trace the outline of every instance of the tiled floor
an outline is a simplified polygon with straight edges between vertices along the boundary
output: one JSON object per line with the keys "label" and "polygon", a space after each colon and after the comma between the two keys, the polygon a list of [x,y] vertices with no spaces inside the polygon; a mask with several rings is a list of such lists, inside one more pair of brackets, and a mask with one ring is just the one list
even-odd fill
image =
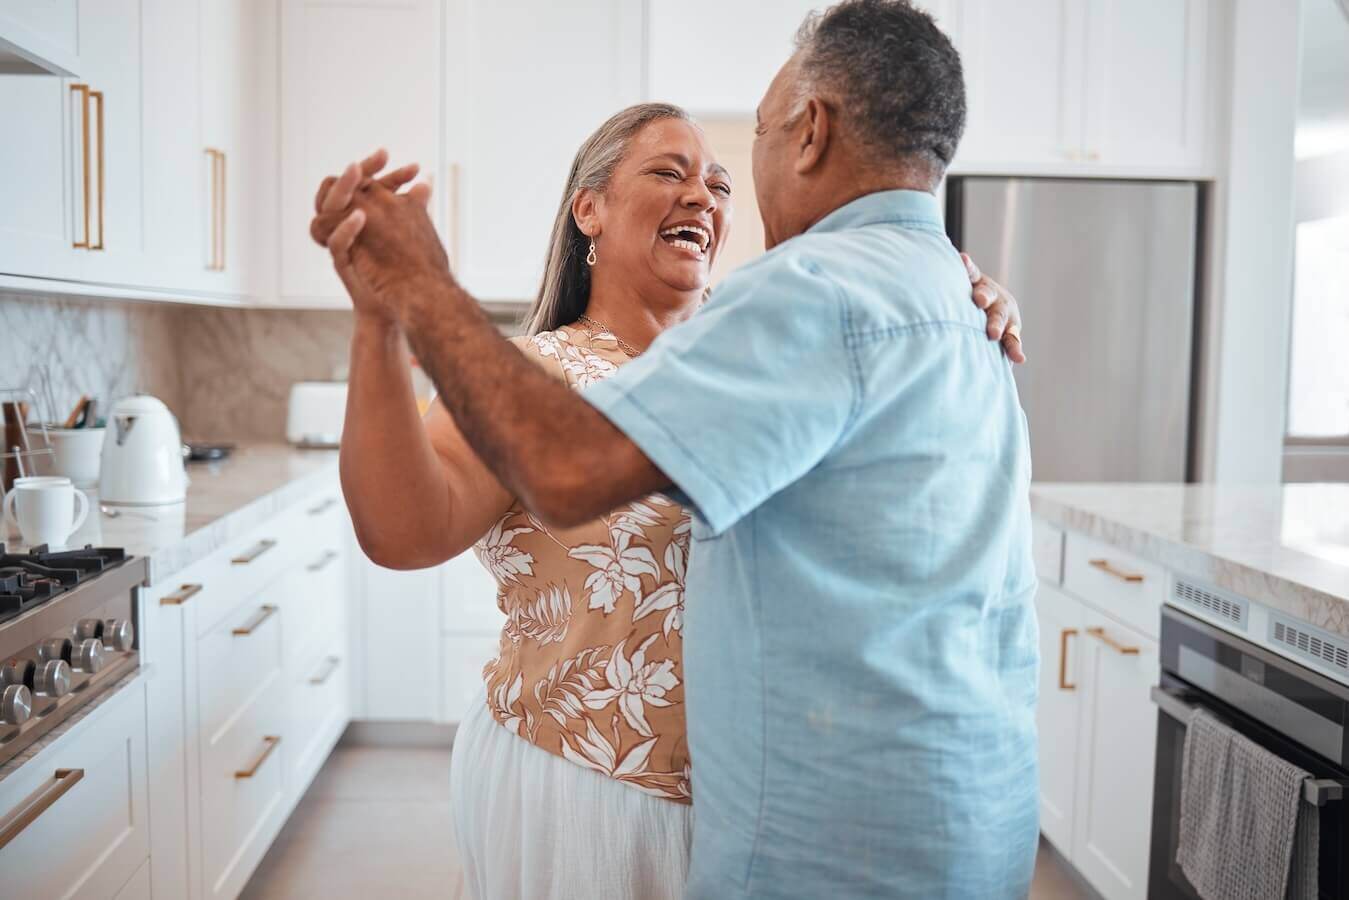
{"label": "tiled floor", "polygon": [[[371,898],[444,898],[456,883],[457,861],[450,830],[449,809],[449,749],[343,746],[337,748],[292,816],[243,893],[243,900],[367,900]],[[1030,900],[1091,900],[1092,896],[1057,854],[1042,844]]]}

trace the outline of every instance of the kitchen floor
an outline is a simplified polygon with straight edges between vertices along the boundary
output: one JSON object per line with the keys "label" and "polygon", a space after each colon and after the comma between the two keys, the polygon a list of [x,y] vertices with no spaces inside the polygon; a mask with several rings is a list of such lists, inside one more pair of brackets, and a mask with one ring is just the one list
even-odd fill
{"label": "kitchen floor", "polygon": [[[366,746],[342,744],[334,751],[242,893],[242,900],[307,900],[319,896],[333,900],[360,900],[387,895],[392,888],[400,899],[447,898],[458,886],[458,864],[450,829],[449,784],[450,749]],[[1041,842],[1030,900],[1094,900],[1095,895],[1051,848]]]}

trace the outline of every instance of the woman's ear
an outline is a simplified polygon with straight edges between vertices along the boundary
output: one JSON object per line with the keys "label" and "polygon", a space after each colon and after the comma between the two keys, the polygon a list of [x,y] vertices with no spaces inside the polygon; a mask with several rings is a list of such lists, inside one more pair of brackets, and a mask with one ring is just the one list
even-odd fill
{"label": "woman's ear", "polygon": [[602,230],[600,221],[599,208],[599,195],[593,190],[586,187],[576,192],[572,202],[572,216],[578,228],[587,236],[593,238],[598,237]]}

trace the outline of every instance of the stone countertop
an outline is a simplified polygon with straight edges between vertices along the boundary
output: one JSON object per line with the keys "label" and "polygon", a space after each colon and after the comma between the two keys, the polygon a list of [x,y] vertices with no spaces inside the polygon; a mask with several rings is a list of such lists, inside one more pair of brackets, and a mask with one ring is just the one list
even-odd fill
{"label": "stone countertop", "polygon": [[[68,543],[72,546],[92,545],[125,548],[128,553],[149,558],[150,584],[159,583],[206,556],[319,488],[324,482],[336,477],[338,455],[336,450],[299,449],[285,444],[248,444],[237,447],[225,461],[188,464],[189,486],[186,503],[160,508],[122,508],[113,514],[99,510],[96,491],[88,491],[92,509],[86,522]],[[14,533],[9,534],[9,546],[22,546]]]}
{"label": "stone countertop", "polygon": [[1032,484],[1031,503],[1034,515],[1060,527],[1085,534],[1172,569],[1203,580],[1349,639],[1349,484],[1231,485],[1137,484]]}

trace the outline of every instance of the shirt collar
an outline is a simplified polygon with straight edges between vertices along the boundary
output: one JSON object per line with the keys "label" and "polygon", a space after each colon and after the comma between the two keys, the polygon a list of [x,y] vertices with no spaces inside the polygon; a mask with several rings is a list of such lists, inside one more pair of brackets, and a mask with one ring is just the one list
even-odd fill
{"label": "shirt collar", "polygon": [[810,228],[808,232],[829,232],[882,223],[902,223],[907,225],[930,228],[944,233],[942,209],[938,199],[931,193],[909,190],[885,190],[864,195],[834,210]]}

